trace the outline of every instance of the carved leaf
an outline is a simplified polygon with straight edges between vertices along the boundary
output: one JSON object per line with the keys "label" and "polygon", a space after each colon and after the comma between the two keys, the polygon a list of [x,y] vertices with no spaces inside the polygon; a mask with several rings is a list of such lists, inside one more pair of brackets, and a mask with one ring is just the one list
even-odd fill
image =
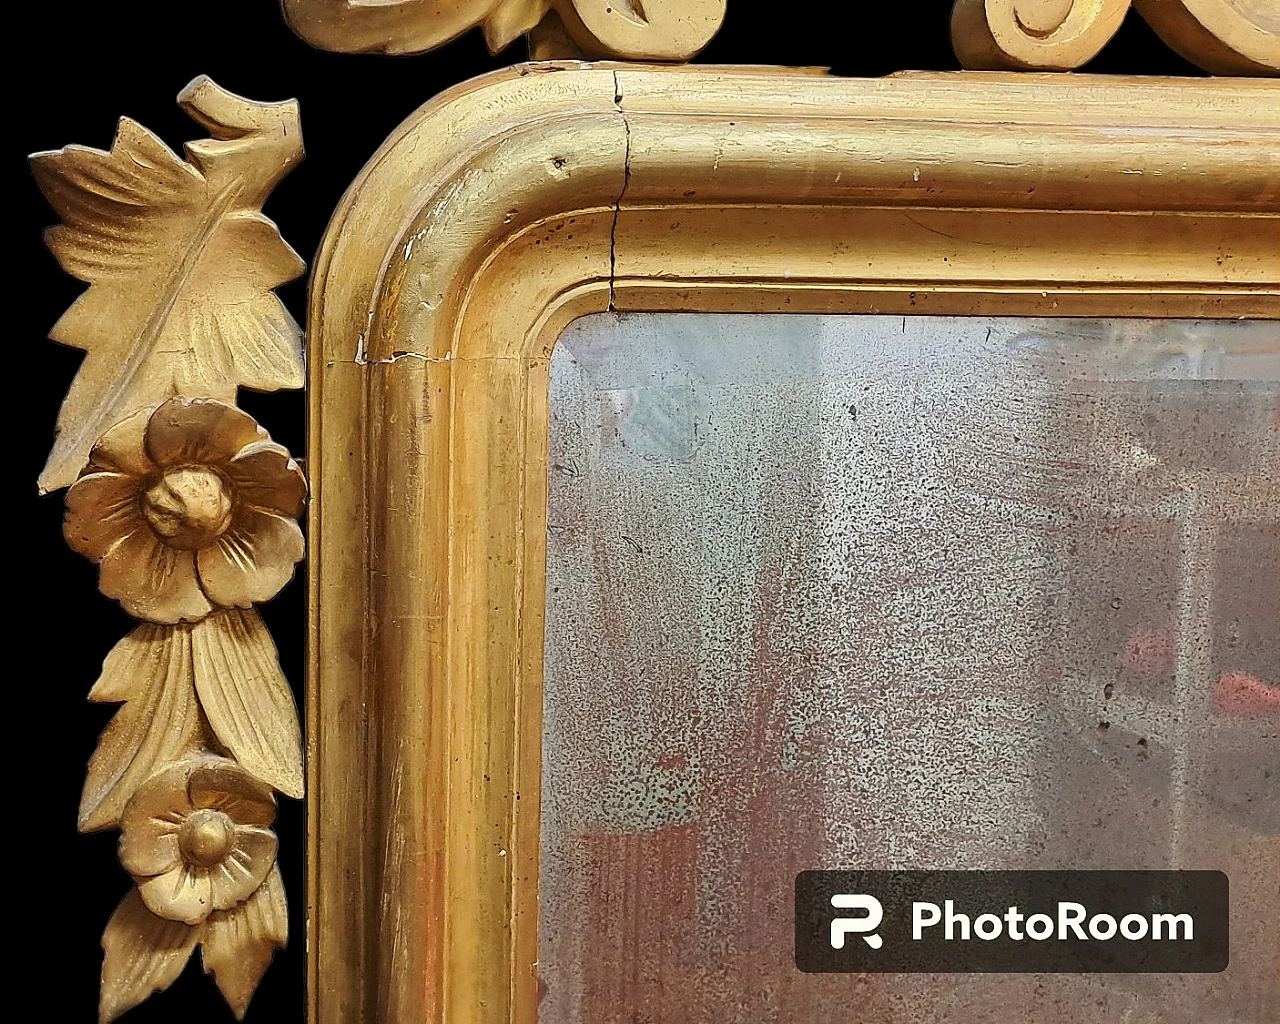
{"label": "carved leaf", "polygon": [[546,14],[556,11],[555,25],[562,20],[576,47],[589,54],[653,60],[686,60],[708,43],[725,16],[726,0],[375,0],[283,0],[284,16],[296,33],[317,48],[343,52],[419,53],[443,45],[474,26],[482,26],[489,51],[496,53],[527,31],[547,29]]}
{"label": "carved leaf", "polygon": [[528,31],[550,7],[552,0],[377,0],[282,0],[285,17],[296,33],[316,47],[341,52],[379,52],[391,54],[410,54],[436,48],[478,25],[483,26],[491,52],[496,52],[523,32]]}
{"label": "carved leaf", "polygon": [[216,982],[238,1020],[243,1018],[250,1000],[276,949],[284,949],[288,935],[287,906],[279,868],[274,866],[263,883],[249,899],[231,910],[212,914],[208,920],[202,939],[202,959],[205,972],[213,974]]}
{"label": "carved leaf", "polygon": [[483,23],[483,34],[490,53],[497,53],[504,49],[520,36],[532,30],[543,18],[551,7],[552,0],[509,0],[498,5]]}
{"label": "carved leaf", "polygon": [[276,647],[255,609],[236,609],[214,614],[191,627],[195,685],[201,705],[218,740],[250,774],[292,797],[301,797],[304,792],[300,728],[294,698],[280,667]]}
{"label": "carved leaf", "polygon": [[271,289],[300,275],[306,267],[259,209],[272,187],[303,156],[296,102],[265,104],[241,99],[201,76],[184,89],[177,102],[213,136],[186,145],[186,163],[139,123],[122,118],[110,153],[76,145],[30,158],[36,181],[63,221],[46,232],[47,244],[64,270],[90,285],[54,326],[50,337],[88,352],[59,413],[56,442],[38,482],[42,493],[72,484],[98,436],[133,412],[179,394],[234,400],[237,386],[268,390],[303,387],[300,329]]}
{"label": "carved leaf", "polygon": [[78,825],[82,832],[117,826],[125,805],[141,783],[161,768],[200,746],[204,734],[194,689],[191,638],[189,628],[144,624],[117,643],[104,661],[103,671],[90,692],[88,699],[101,702],[126,701],[103,733],[91,759],[79,809]]}
{"label": "carved leaf", "polygon": [[121,902],[107,924],[102,940],[104,955],[101,980],[99,1011],[99,1024],[108,1024],[129,1009],[141,1003],[153,993],[167,988],[181,974],[201,934],[201,927],[163,919],[148,911],[135,888]]}

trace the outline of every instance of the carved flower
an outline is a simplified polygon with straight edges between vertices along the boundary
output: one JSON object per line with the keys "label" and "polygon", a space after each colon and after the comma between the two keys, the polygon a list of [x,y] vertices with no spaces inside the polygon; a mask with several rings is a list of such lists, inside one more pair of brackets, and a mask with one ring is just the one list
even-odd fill
{"label": "carved flower", "polygon": [[249,898],[268,876],[276,858],[277,838],[269,828],[277,810],[271,790],[228,759],[207,757],[181,762],[152,777],[136,791],[123,813],[119,851],[122,864],[133,875],[144,904],[159,917],[194,925],[203,922],[214,911],[228,910]]}
{"label": "carved flower", "polygon": [[216,608],[246,607],[272,598],[291,577],[305,546],[296,519],[301,513],[307,489],[304,476],[285,448],[273,442],[248,414],[231,405],[210,399],[173,399],[124,420],[106,432],[92,450],[88,467],[67,493],[64,532],[69,545],[100,565],[99,588],[137,618],[162,623],[197,621]]}

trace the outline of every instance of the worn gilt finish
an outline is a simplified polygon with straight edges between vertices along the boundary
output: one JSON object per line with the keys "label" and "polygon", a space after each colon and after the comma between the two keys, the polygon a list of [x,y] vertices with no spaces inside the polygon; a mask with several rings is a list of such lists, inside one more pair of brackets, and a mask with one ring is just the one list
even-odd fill
{"label": "worn gilt finish", "polygon": [[106,926],[99,1017],[106,1023],[177,979],[196,947],[236,1016],[241,1017],[275,950],[287,940],[286,902],[276,859],[275,792],[302,797],[301,735],[293,698],[255,604],[271,599],[288,582],[304,552],[299,519],[307,486],[299,465],[234,403],[238,385],[267,390],[302,386],[301,332],[271,289],[301,274],[305,266],[259,209],[270,190],[302,156],[297,103],[251,103],[200,77],[180,93],[179,103],[211,136],[187,145],[185,161],[134,120],[122,119],[110,152],[75,146],[31,157],[36,179],[62,220],[45,238],[63,268],[89,285],[50,336],[88,351],[60,413],[55,444],[39,483],[44,492],[67,486],[65,535],[70,545],[100,566],[99,589],[143,622],[111,650],[89,698],[123,705],[106,729],[90,762],[79,813],[80,830],[121,829],[119,857],[135,883]]}
{"label": "worn gilt finish", "polygon": [[[704,47],[720,27],[728,0],[511,0],[281,0],[288,22],[301,37],[318,48],[342,52],[419,53],[439,47],[474,27],[481,27],[490,51],[496,53],[527,33],[532,58],[614,58],[655,61],[687,61]],[[951,21],[952,45],[963,67],[981,70],[1072,70],[1096,56],[1116,33],[1132,5],[1173,50],[1215,75],[1280,76],[1280,11],[1273,0],[955,0]]]}
{"label": "worn gilt finish", "polygon": [[481,27],[490,51],[496,53],[529,32],[538,58],[585,56],[664,61],[687,61],[708,43],[723,21],[726,0],[619,0],[384,0],[375,4],[357,0],[282,0],[287,21],[301,37],[318,48],[343,52],[419,53],[438,47],[476,26]]}
{"label": "worn gilt finish", "polygon": [[1170,47],[1209,72],[1221,75],[1280,75],[1280,6],[1273,0],[1133,0],[1133,5]]}
{"label": "worn gilt finish", "polygon": [[549,351],[574,317],[603,310],[774,311],[1280,318],[1280,92],[1265,80],[1195,81],[1036,75],[912,74],[871,81],[755,69],[542,65],[515,68],[457,87],[421,109],[392,136],[353,185],[331,224],[317,264],[310,311],[311,593],[309,716],[310,1019],[318,1024],[531,1023],[536,1019],[539,765],[547,477]]}
{"label": "worn gilt finish", "polygon": [[1280,7],[1272,0],[956,0],[951,21],[952,46],[964,67],[976,69],[1018,69],[1073,70],[1096,56],[1113,36],[1132,5],[1170,47],[1208,72],[1225,75],[1280,75]]}

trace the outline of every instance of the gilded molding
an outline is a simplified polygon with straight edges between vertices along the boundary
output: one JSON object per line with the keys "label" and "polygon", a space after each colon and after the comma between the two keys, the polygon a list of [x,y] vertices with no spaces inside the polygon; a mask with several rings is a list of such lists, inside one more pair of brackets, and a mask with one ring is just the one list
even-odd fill
{"label": "gilded molding", "polygon": [[356,0],[281,0],[286,19],[295,32],[314,47],[332,51],[413,54],[437,48],[476,26],[482,28],[489,50],[495,54],[526,33],[531,33],[534,55],[541,59],[583,57],[680,62],[690,59],[711,40],[723,20],[726,0],[617,0],[384,0],[375,4]]}
{"label": "gilded molding", "polygon": [[989,70],[1004,69],[1073,70],[1096,56],[1114,35],[1132,5],[1172,49],[1208,72],[1225,75],[1274,76],[1280,73],[1280,10],[1272,0],[956,0],[952,13],[951,33],[954,50],[964,68]]}
{"label": "gilded molding", "polygon": [[1280,179],[1274,172],[1280,129],[1275,83],[1021,74],[907,74],[869,81],[769,68],[678,67],[608,68],[563,64],[552,74],[514,67],[463,84],[417,110],[373,156],[336,211],[314,266],[309,310],[309,473],[316,498],[309,545],[309,1017],[316,1024],[528,1024],[537,1019],[539,829],[549,351],[575,317],[604,310],[1229,317],[1280,317]]}
{"label": "gilded molding", "polygon": [[196,947],[236,1016],[241,1017],[274,951],[287,941],[286,901],[276,862],[275,791],[299,799],[304,788],[299,717],[272,641],[255,608],[287,584],[304,552],[299,525],[308,489],[300,465],[235,403],[237,388],[300,388],[303,383],[301,332],[272,290],[306,269],[259,208],[273,187],[303,156],[296,102],[267,104],[244,100],[201,76],[183,90],[177,101],[211,136],[186,145],[184,161],[142,125],[122,118],[110,152],[74,146],[30,158],[38,184],[62,219],[45,237],[63,269],[90,285],[52,329],[51,338],[88,351],[61,409],[55,445],[39,482],[42,493],[67,487],[64,534],[70,546],[99,565],[99,588],[142,623],[110,651],[89,699],[121,704],[90,760],[78,818],[80,831],[120,828],[119,859],[136,883],[105,927],[99,1017],[104,1024],[176,980]]}

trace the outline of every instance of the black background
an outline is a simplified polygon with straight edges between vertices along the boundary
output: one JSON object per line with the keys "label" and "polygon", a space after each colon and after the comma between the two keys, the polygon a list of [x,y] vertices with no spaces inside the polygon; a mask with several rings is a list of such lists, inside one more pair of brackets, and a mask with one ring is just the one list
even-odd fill
{"label": "black background", "polygon": [[[78,836],[75,819],[84,766],[113,709],[83,700],[111,646],[132,627],[127,615],[96,592],[96,568],[65,547],[60,535],[61,495],[36,498],[35,481],[50,446],[57,409],[81,359],[81,352],[44,341],[45,333],[83,286],[62,273],[40,243],[40,230],[54,218],[22,164],[25,154],[75,143],[108,148],[118,115],[129,114],[174,146],[203,134],[176,106],[174,96],[201,72],[238,94],[262,100],[300,99],[307,158],[278,188],[265,207],[288,241],[309,261],[344,189],[393,128],[433,95],[459,81],[524,58],[522,42],[493,58],[476,30],[433,53],[407,59],[315,52],[290,32],[274,0],[83,2],[45,2],[22,6],[28,24],[10,36],[10,59],[24,70],[9,92],[8,139],[17,225],[7,230],[12,254],[5,307],[17,321],[8,323],[3,376],[16,520],[10,520],[6,547],[17,559],[5,577],[13,607],[8,644],[7,752],[10,792],[6,937],[21,948],[8,991],[35,1000],[39,1020],[89,1021],[95,1018],[102,928],[130,883],[115,859],[115,832]],[[845,2],[768,4],[729,0],[725,25],[698,62],[826,66],[840,76],[876,76],[907,69],[950,70],[958,67],[949,44],[949,0],[914,0],[872,5]],[[304,1015],[303,815],[300,803],[285,799],[279,821],[280,861],[291,905],[291,943],[267,973],[246,1020],[300,1022]],[[1086,70],[1107,73],[1198,75],[1198,71],[1171,53],[1132,12],[1116,38]],[[228,1021],[232,1018],[211,980],[201,976],[197,955],[176,985],[127,1015],[127,1021]],[[288,677],[302,693],[305,587],[299,578],[264,610]],[[305,405],[301,393],[244,394],[241,404],[296,454],[304,454]],[[305,280],[280,290],[299,323],[304,321]]]}

